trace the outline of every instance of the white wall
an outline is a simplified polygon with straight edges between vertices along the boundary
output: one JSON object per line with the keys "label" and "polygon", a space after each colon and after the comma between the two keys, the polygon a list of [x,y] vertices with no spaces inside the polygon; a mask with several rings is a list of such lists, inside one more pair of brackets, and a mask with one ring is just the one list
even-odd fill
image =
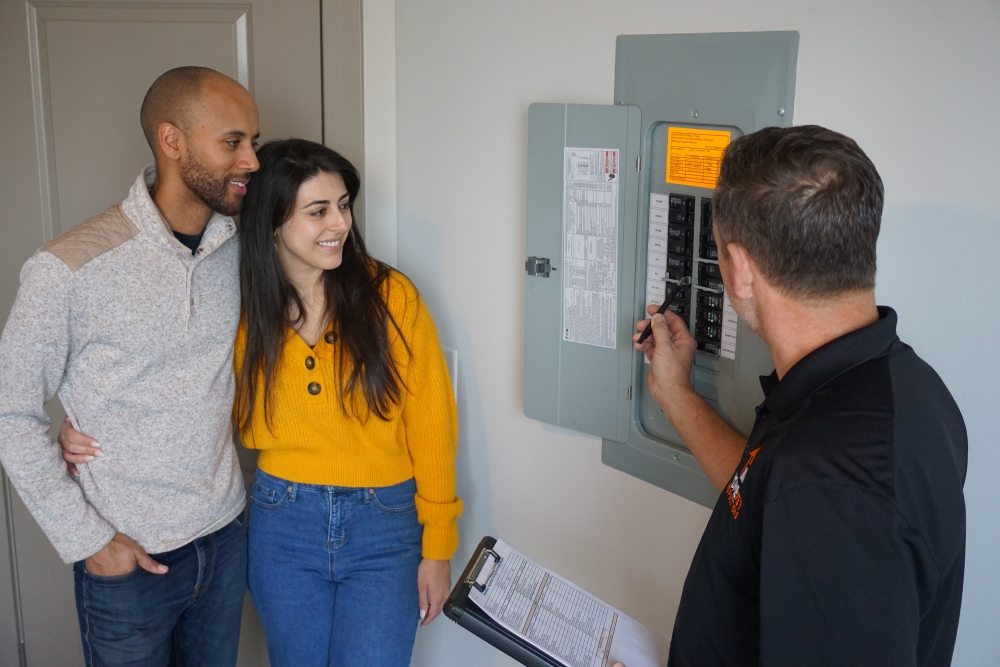
{"label": "white wall", "polygon": [[[937,369],[954,394],[966,417],[970,438],[970,470],[965,492],[969,509],[968,572],[956,665],[975,666],[1000,663],[1000,622],[993,606],[1000,583],[994,478],[1000,467],[1000,411],[996,407],[1000,318],[992,258],[1000,248],[1000,8],[994,0],[861,1],[779,0],[766,3],[729,0],[666,1],[547,0],[491,2],[408,0],[395,3],[398,188],[398,266],[418,284],[436,318],[443,342],[461,354],[459,490],[467,505],[457,569],[483,534],[497,535],[648,624],[669,633],[689,563],[709,511],[602,465],[599,440],[527,420],[521,412],[522,312],[527,107],[532,102],[610,103],[613,91],[615,38],[617,34],[795,29],[801,32],[795,123],[820,123],[855,137],[880,169],[888,198],[880,248],[879,300],[900,311],[900,335]],[[423,667],[513,664],[444,618],[420,633],[414,664]]]}

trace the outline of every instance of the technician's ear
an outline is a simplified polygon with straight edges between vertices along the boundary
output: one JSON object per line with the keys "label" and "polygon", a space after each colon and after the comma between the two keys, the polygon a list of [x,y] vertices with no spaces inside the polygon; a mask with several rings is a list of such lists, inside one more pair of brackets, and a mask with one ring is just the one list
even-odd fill
{"label": "technician's ear", "polygon": [[758,268],[742,245],[735,243],[730,243],[726,247],[732,272],[732,283],[731,288],[735,297],[741,300],[751,299],[753,295],[754,279],[759,272]]}
{"label": "technician's ear", "polygon": [[159,125],[157,135],[160,150],[167,159],[174,160],[180,160],[182,153],[182,144],[184,140],[183,134],[180,129],[171,123],[164,122]]}

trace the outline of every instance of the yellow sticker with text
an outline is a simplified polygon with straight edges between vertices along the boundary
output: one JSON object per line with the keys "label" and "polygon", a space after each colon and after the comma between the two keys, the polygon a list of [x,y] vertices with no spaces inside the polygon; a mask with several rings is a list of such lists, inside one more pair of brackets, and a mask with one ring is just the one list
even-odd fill
{"label": "yellow sticker with text", "polygon": [[711,189],[715,188],[719,175],[723,154],[731,139],[730,131],[713,130],[693,128],[669,127],[666,160],[666,183]]}

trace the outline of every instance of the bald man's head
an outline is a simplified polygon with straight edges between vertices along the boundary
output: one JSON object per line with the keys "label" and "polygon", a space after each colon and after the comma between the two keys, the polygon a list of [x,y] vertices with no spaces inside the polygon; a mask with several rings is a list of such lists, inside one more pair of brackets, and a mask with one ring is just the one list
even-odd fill
{"label": "bald man's head", "polygon": [[192,206],[228,215],[237,213],[251,175],[259,166],[255,153],[259,124],[257,107],[247,90],[236,81],[214,70],[201,67],[180,67],[164,73],[150,86],[142,105],[140,115],[141,125],[156,160],[156,183],[153,189],[158,203],[171,192],[178,206]]}
{"label": "bald man's head", "polygon": [[186,133],[189,129],[192,114],[198,110],[206,84],[213,83],[240,85],[230,78],[210,68],[193,66],[185,66],[169,70],[156,79],[147,92],[140,109],[140,121],[146,140],[155,154],[157,150],[157,134],[159,126],[165,122],[171,123]]}

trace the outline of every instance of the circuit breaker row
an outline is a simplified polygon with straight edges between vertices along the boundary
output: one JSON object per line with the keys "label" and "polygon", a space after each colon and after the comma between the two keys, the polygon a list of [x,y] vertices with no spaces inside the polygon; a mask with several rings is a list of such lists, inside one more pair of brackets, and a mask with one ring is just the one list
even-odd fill
{"label": "circuit breaker row", "polygon": [[[692,331],[701,351],[717,355],[724,351],[723,341],[731,331],[734,349],[735,345],[735,314],[725,298],[722,278],[718,263],[718,250],[712,231],[712,202],[710,198],[701,198],[700,224],[695,225],[696,196],[674,194],[666,195],[652,194],[650,204],[647,286],[647,305],[662,303],[670,283],[675,283],[688,276],[692,277],[692,288],[682,287],[667,308],[682,318]],[[696,235],[698,239],[698,259],[694,255]]]}
{"label": "circuit breaker row", "polygon": [[[695,264],[693,256],[695,231],[695,212],[696,200],[694,196],[671,194],[669,198],[668,218],[669,224],[668,235],[684,240],[673,247],[677,252],[668,256],[668,277],[672,280],[679,280],[685,276],[691,276],[696,287],[696,297],[694,301],[694,334],[700,350],[715,354],[720,353],[722,333],[722,279],[718,264],[701,261],[697,262],[698,276],[691,275]],[[717,260],[717,251],[711,229],[711,199],[701,198],[701,223],[699,227],[699,259],[709,259],[709,253],[716,255],[711,259]],[[668,307],[690,324],[691,299],[689,294],[679,294]]]}

